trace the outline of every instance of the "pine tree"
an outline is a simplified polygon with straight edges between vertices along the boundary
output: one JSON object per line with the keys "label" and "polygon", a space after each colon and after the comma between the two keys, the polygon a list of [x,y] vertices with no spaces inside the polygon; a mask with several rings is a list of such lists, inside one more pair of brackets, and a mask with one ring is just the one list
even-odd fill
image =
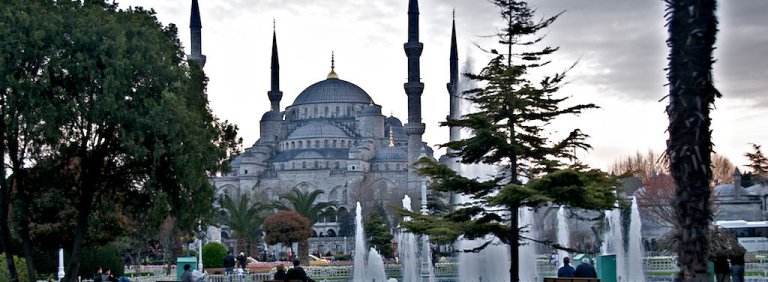
{"label": "pine tree", "polygon": [[761,151],[761,145],[751,143],[754,152],[745,153],[745,157],[747,157],[750,163],[747,166],[750,168],[753,179],[752,180],[756,182],[764,181],[768,179],[768,160]]}
{"label": "pine tree", "polygon": [[[472,132],[470,137],[440,145],[453,150],[451,156],[466,164],[484,163],[499,166],[499,173],[490,180],[467,179],[446,166],[424,159],[419,161],[419,172],[433,179],[431,188],[438,191],[460,193],[470,196],[474,201],[445,214],[426,216],[410,213],[414,220],[402,224],[414,233],[429,234],[432,241],[439,244],[453,242],[460,236],[469,239],[483,239],[485,235],[492,235],[511,247],[510,281],[518,281],[519,271],[518,245],[532,242],[523,235],[526,227],[518,227],[518,208],[535,207],[550,203],[589,209],[612,209],[616,199],[613,192],[614,181],[601,171],[588,169],[576,161],[573,152],[574,148],[589,149],[590,145],[584,142],[588,136],[576,128],[561,140],[552,140],[546,132],[546,126],[558,117],[578,114],[587,109],[598,108],[593,104],[564,105],[568,98],[556,95],[565,77],[565,72],[546,76],[536,84],[528,78],[531,71],[548,63],[544,58],[559,49],[554,47],[533,48],[542,39],[537,34],[551,25],[559,15],[535,21],[532,8],[524,1],[504,0],[489,1],[500,9],[500,14],[505,24],[497,35],[506,52],[502,54],[495,50],[490,51],[494,56],[479,74],[465,74],[468,78],[476,81],[484,87],[465,91],[466,98],[478,108],[477,112],[443,122],[441,126],[456,126]],[[526,184],[521,183],[523,178],[530,179]]]}

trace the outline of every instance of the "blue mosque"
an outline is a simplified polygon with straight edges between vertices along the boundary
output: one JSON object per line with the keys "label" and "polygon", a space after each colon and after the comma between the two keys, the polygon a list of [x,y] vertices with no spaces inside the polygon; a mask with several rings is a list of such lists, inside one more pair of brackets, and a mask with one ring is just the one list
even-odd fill
{"label": "blue mosque", "polygon": [[[408,80],[403,84],[408,103],[408,120],[382,115],[382,106],[377,104],[365,90],[336,73],[332,56],[330,70],[325,79],[308,86],[286,107],[281,106],[283,94],[280,88],[280,71],[277,32],[273,31],[271,59],[271,84],[263,103],[270,102],[270,110],[261,115],[259,137],[253,145],[247,148],[231,162],[232,172],[210,179],[219,195],[227,194],[233,197],[249,196],[268,201],[277,200],[279,196],[295,189],[305,192],[322,191],[318,201],[333,201],[337,203],[336,216],[327,217],[313,226],[314,233],[309,250],[320,253],[350,253],[353,243],[340,235],[339,214],[353,212],[356,202],[360,202],[364,212],[375,205],[400,206],[403,197],[408,194],[418,205],[423,179],[414,172],[411,164],[422,155],[434,159],[432,148],[421,140],[426,127],[421,118],[421,96],[425,85],[420,80],[420,57],[424,46],[419,41],[419,17],[418,0],[409,0],[408,13],[408,41],[404,44],[405,58],[408,62]],[[190,21],[192,53],[187,56],[204,67],[206,57],[201,52],[201,22],[198,1],[193,0]],[[450,116],[457,116],[456,86],[458,79],[458,64],[454,23],[452,37],[448,90],[451,107]],[[209,238],[234,247],[233,235],[226,227],[209,229]],[[395,223],[397,218],[392,214],[389,220]],[[451,135],[458,134],[458,130],[451,130]]]}

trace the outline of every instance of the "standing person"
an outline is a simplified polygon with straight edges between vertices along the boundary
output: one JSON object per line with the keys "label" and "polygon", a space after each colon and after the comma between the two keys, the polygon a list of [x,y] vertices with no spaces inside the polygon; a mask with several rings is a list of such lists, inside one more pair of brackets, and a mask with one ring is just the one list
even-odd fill
{"label": "standing person", "polygon": [[722,255],[718,255],[715,259],[714,264],[714,269],[716,277],[716,282],[729,282],[731,273],[728,261],[726,256]]}
{"label": "standing person", "polygon": [[101,282],[102,280],[101,276],[103,272],[102,268],[100,266],[94,274],[92,280],[95,282]]}
{"label": "standing person", "polygon": [[192,273],[190,270],[191,267],[190,264],[185,264],[183,267],[184,270],[180,278],[181,278],[181,282],[193,282],[192,279]]}
{"label": "standing person", "polygon": [[552,266],[552,267],[556,269],[559,260],[558,255],[556,251],[552,251],[552,253],[550,256],[550,263]]}
{"label": "standing person", "polygon": [[225,256],[223,260],[223,264],[225,269],[225,274],[228,275],[233,275],[234,273],[235,262],[235,258],[231,251],[228,251],[227,255]]}
{"label": "standing person", "polygon": [[745,253],[743,248],[734,254],[730,258],[731,263],[732,281],[735,282],[744,282],[745,268]]}
{"label": "standing person", "polygon": [[557,273],[557,277],[574,277],[575,269],[571,266],[569,265],[570,261],[570,257],[564,257],[563,260],[564,266],[560,267]]}
{"label": "standing person", "polygon": [[286,279],[286,273],[284,265],[280,264],[278,264],[276,268],[278,269],[274,275],[274,280],[279,280],[281,281]]}
{"label": "standing person", "polygon": [[294,267],[287,271],[286,275],[285,280],[300,280],[306,282],[314,282],[314,280],[308,277],[305,271],[300,265],[300,261],[296,258],[293,262]]}
{"label": "standing person", "polygon": [[240,268],[244,270],[246,269],[247,261],[247,259],[244,253],[245,252],[240,252],[236,258],[237,262],[238,263]]}
{"label": "standing person", "polygon": [[596,270],[594,268],[590,263],[590,262],[589,258],[582,258],[582,263],[577,266],[573,277],[593,278],[597,278]]}

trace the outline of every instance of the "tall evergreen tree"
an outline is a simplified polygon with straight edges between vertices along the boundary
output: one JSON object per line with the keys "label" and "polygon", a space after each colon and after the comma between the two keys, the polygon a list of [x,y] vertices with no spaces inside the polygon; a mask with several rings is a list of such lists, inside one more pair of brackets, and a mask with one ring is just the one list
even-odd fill
{"label": "tall evergreen tree", "polygon": [[[609,209],[614,207],[613,182],[604,172],[588,169],[577,162],[566,162],[575,159],[573,148],[590,149],[585,141],[586,135],[576,128],[561,140],[552,140],[546,132],[546,126],[559,116],[580,114],[585,109],[598,108],[593,104],[564,105],[568,98],[556,95],[565,77],[565,72],[545,76],[537,84],[528,78],[531,71],[548,63],[544,58],[559,49],[552,47],[535,48],[542,38],[538,34],[554,22],[558,16],[535,20],[534,11],[526,2],[513,0],[490,0],[500,11],[504,24],[497,35],[505,53],[501,54],[493,48],[490,52],[495,55],[479,74],[465,74],[469,78],[476,81],[483,87],[466,91],[464,96],[479,109],[475,112],[442,122],[441,126],[456,126],[472,132],[470,137],[440,145],[452,149],[451,156],[466,164],[482,163],[498,165],[499,171],[493,178],[485,180],[466,178],[446,166],[424,159],[419,161],[421,173],[432,178],[431,188],[440,191],[460,193],[470,196],[474,201],[459,206],[456,210],[440,215],[424,216],[412,213],[413,221],[401,223],[414,233],[429,234],[432,241],[439,243],[451,243],[461,236],[468,239],[483,239],[488,234],[511,246],[510,281],[519,281],[519,268],[518,245],[533,242],[522,236],[526,228],[518,226],[518,208],[535,207],[548,203],[588,209]],[[521,178],[530,179],[525,185]]]}
{"label": "tall evergreen tree", "polygon": [[753,151],[745,153],[745,157],[747,157],[749,161],[748,167],[750,168],[753,182],[757,182],[764,181],[768,180],[768,158],[762,153],[761,149],[761,145],[759,145],[752,143]]}
{"label": "tall evergreen tree", "polygon": [[716,0],[666,0],[668,11],[666,15],[669,37],[667,41],[669,48],[668,78],[669,84],[669,101],[667,112],[669,120],[667,148],[671,174],[676,184],[675,198],[672,203],[677,218],[675,239],[679,240],[678,255],[679,272],[676,281],[705,281],[709,247],[710,243],[707,233],[712,217],[712,208],[709,200],[710,192],[709,183],[712,177],[711,160],[712,146],[710,124],[710,109],[719,93],[714,86],[711,72],[713,61],[712,55],[717,31],[717,20],[715,14]]}

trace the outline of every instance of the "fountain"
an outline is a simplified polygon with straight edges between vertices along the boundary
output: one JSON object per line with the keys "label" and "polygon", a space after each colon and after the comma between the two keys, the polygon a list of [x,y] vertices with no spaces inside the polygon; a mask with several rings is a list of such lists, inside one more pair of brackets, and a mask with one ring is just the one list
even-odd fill
{"label": "fountain", "polygon": [[[401,264],[401,273],[403,281],[417,281],[419,277],[419,265],[414,262],[420,261],[416,253],[416,249],[418,248],[417,243],[416,236],[412,233],[401,230],[398,236],[398,253]],[[402,201],[404,210],[411,211],[411,200],[409,196],[405,195]],[[408,221],[411,219],[407,216],[403,221]]]}
{"label": "fountain", "polygon": [[615,254],[616,264],[617,281],[621,281],[626,277],[625,270],[624,245],[621,221],[621,209],[605,210],[606,226],[603,233],[604,242],[601,248],[602,255]]}
{"label": "fountain", "polygon": [[[557,217],[557,231],[556,235],[558,244],[563,247],[569,247],[570,245],[569,235],[570,235],[569,229],[567,224],[567,220],[565,206],[561,205],[558,210]],[[558,265],[563,266],[562,262],[564,257],[569,256],[568,252],[561,250],[557,250],[558,258]]]}
{"label": "fountain", "polygon": [[629,238],[629,248],[627,254],[627,264],[626,272],[627,281],[645,281],[643,269],[643,252],[641,246],[641,233],[642,225],[636,198],[633,197],[631,209],[630,224],[628,236]]}
{"label": "fountain", "polygon": [[362,209],[360,203],[357,201],[356,208],[356,213],[355,222],[356,226],[355,239],[355,252],[353,262],[353,277],[354,281],[364,281],[381,282],[386,281],[383,259],[374,248],[371,248],[369,252],[366,252],[364,231],[362,221]]}
{"label": "fountain", "polygon": [[[537,265],[536,249],[533,241],[519,247],[519,268],[520,270],[519,277],[521,281],[539,281],[539,275]],[[526,227],[528,232],[521,235],[528,237],[533,238],[538,238],[536,230],[533,226],[534,220],[534,212],[528,208],[519,208],[519,227]]]}

